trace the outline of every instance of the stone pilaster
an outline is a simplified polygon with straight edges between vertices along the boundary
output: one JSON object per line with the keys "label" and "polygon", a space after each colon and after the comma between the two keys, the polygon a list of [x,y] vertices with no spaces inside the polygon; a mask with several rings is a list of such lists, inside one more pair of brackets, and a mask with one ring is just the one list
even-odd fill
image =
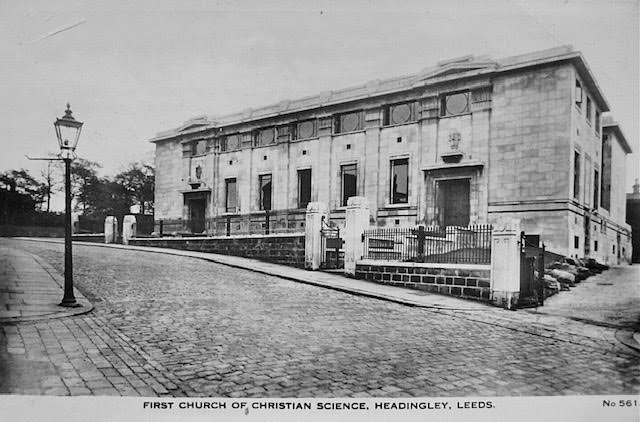
{"label": "stone pilaster", "polygon": [[493,226],[491,258],[491,300],[495,305],[503,307],[507,309],[513,309],[518,302],[520,290],[520,247],[519,242],[521,230],[520,229],[520,220],[516,219],[502,220]]}
{"label": "stone pilaster", "polygon": [[355,277],[356,269],[356,262],[362,258],[363,250],[362,236],[364,232],[369,226],[369,222],[370,212],[368,198],[355,196],[348,199],[346,214],[346,218],[344,234],[345,240],[344,273],[349,276]]}
{"label": "stone pilaster", "polygon": [[322,246],[321,231],[323,218],[328,220],[327,205],[322,202],[310,202],[307,207],[305,223],[305,269],[310,270],[315,270],[319,269],[322,257]]}

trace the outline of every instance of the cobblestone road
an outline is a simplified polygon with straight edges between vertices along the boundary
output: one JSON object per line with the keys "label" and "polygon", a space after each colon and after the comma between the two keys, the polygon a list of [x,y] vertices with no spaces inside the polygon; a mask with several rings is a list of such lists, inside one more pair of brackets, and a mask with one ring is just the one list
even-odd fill
{"label": "cobblestone road", "polygon": [[[96,307],[91,314],[43,322],[4,326],[0,338],[0,369],[10,375],[0,385],[4,392],[65,395],[98,394],[245,397],[368,397],[608,394],[638,394],[640,390],[640,355],[543,337],[429,310],[414,308],[301,284],[191,258],[84,246],[74,247],[75,284]],[[61,271],[63,247],[59,244],[1,240],[39,255]]]}

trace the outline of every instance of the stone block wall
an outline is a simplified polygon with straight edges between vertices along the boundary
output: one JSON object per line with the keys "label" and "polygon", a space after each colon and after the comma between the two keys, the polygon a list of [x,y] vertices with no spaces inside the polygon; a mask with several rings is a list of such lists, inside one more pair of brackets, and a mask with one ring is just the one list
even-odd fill
{"label": "stone block wall", "polygon": [[168,248],[229,255],[255,259],[285,265],[304,268],[305,252],[305,235],[266,235],[264,236],[241,236],[194,238],[135,238],[130,240],[130,245]]}
{"label": "stone block wall", "polygon": [[359,261],[356,266],[355,278],[373,281],[378,283],[410,288],[468,299],[483,301],[489,301],[491,292],[490,273],[490,266],[472,266],[464,265],[454,266],[439,264],[422,264],[374,261]]}

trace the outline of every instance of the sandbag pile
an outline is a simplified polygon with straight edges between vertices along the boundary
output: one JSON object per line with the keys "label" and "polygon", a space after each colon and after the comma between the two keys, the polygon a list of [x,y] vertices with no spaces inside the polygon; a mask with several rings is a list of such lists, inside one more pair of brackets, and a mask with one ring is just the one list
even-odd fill
{"label": "sandbag pile", "polygon": [[545,298],[564,290],[569,290],[578,283],[593,275],[598,274],[610,267],[599,263],[593,259],[578,259],[566,258],[562,261],[557,261],[547,266],[544,272],[544,286]]}

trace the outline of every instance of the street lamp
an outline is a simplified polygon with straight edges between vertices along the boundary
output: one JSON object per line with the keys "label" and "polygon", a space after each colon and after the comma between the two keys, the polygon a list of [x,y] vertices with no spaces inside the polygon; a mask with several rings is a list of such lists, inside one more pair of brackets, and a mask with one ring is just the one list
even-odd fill
{"label": "street lamp", "polygon": [[83,124],[74,118],[68,102],[64,117],[56,119],[54,125],[60,149],[60,158],[65,162],[65,272],[64,295],[60,306],[69,307],[77,307],[81,306],[76,300],[74,295],[73,288],[72,249],[71,201],[71,188],[70,167],[71,163],[76,157],[75,151]]}

